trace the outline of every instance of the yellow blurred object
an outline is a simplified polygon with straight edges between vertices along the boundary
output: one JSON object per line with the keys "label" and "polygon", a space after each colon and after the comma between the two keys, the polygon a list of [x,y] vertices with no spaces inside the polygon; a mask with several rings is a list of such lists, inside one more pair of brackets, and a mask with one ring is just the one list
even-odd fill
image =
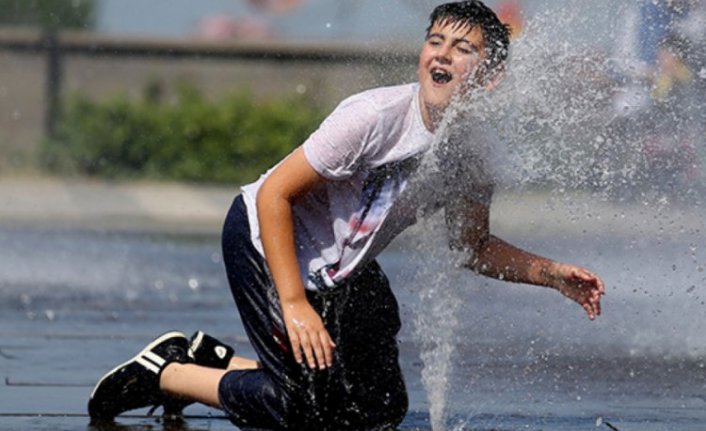
{"label": "yellow blurred object", "polygon": [[510,28],[510,37],[513,39],[520,35],[524,27],[524,21],[521,7],[518,1],[514,0],[506,0],[500,2],[496,8],[496,14],[501,22],[509,26]]}
{"label": "yellow blurred object", "polygon": [[658,55],[658,66],[655,78],[652,94],[653,98],[661,101],[665,100],[671,91],[676,85],[690,81],[692,78],[692,73],[679,56],[662,48]]}

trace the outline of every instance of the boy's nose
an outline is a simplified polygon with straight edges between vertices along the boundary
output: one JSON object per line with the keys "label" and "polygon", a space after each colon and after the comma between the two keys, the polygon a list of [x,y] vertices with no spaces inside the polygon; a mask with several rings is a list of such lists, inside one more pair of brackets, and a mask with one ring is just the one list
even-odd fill
{"label": "boy's nose", "polygon": [[436,58],[435,58],[438,63],[445,65],[449,65],[451,64],[451,60],[449,56],[445,55],[437,55]]}
{"label": "boy's nose", "polygon": [[449,64],[451,63],[450,52],[450,47],[446,45],[443,45],[439,47],[439,48],[436,55],[436,60],[441,63],[444,64]]}

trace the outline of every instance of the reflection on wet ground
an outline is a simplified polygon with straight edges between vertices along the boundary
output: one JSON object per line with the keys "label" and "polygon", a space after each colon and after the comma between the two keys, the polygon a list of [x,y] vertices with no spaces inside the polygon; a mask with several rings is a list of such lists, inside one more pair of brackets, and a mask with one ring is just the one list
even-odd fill
{"label": "reflection on wet ground", "polygon": [[[521,430],[701,430],[706,419],[706,347],[704,309],[704,237],[645,239],[564,235],[551,240],[519,238],[519,244],[538,252],[571,261],[585,262],[603,275],[608,286],[603,317],[590,323],[573,304],[545,290],[465,276],[463,285],[448,287],[462,303],[451,342],[455,346],[444,385],[448,430]],[[92,385],[108,368],[128,358],[158,333],[177,328],[188,333],[201,328],[234,344],[242,355],[253,356],[226,287],[217,237],[152,236],[63,230],[1,229],[0,262],[0,430],[226,430],[234,427],[217,411],[198,406],[188,407],[186,422],[166,422],[137,414],[123,417],[114,424],[90,424],[84,410]],[[419,311],[419,288],[409,276],[417,262],[403,251],[388,252],[380,259],[397,289],[405,325],[401,337],[401,359],[410,392],[411,412],[402,426],[403,430],[429,430],[429,401],[421,379],[420,348],[428,344],[414,328],[414,313]]]}

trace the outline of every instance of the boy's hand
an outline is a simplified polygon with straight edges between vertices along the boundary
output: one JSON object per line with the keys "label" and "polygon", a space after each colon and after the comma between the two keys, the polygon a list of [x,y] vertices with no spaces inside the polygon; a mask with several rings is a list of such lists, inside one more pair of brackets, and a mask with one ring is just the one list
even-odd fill
{"label": "boy's hand", "polygon": [[319,315],[313,308],[306,299],[298,301],[283,303],[283,316],[288,335],[296,361],[301,364],[305,358],[309,367],[313,369],[318,368],[322,370],[332,365],[334,344]]}
{"label": "boy's hand", "polygon": [[605,290],[603,282],[600,278],[586,269],[571,265],[563,264],[555,264],[551,271],[552,285],[559,290],[562,294],[576,302],[584,308],[588,315],[589,319],[593,320],[602,313],[600,304],[601,296],[605,294]]}

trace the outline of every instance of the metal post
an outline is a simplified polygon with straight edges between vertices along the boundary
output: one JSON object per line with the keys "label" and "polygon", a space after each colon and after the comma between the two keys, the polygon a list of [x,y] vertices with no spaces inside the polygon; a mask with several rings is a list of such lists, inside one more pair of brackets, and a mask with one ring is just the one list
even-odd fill
{"label": "metal post", "polygon": [[62,74],[62,56],[57,31],[53,29],[44,31],[43,43],[47,58],[45,97],[45,105],[44,128],[46,137],[51,138],[55,136],[57,121],[60,115],[60,101]]}

